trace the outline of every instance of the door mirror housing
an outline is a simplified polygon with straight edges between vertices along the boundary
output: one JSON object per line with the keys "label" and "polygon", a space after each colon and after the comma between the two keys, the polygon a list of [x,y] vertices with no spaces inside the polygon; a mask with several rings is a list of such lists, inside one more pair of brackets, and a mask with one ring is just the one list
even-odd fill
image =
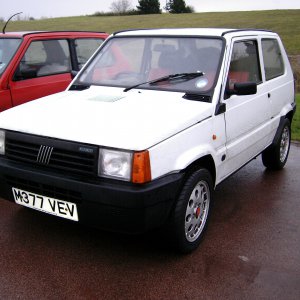
{"label": "door mirror housing", "polygon": [[239,95],[237,96],[246,95],[252,95],[257,93],[257,83],[253,82],[244,82],[242,83],[235,83],[233,89],[226,89],[226,94],[228,99],[231,95]]}
{"label": "door mirror housing", "polygon": [[73,70],[71,70],[71,78],[74,79],[77,75],[79,71]]}
{"label": "door mirror housing", "polygon": [[20,68],[19,67],[14,75],[13,79],[14,81],[18,81],[28,79],[36,78],[37,76],[37,70],[33,68],[29,68],[20,70]]}
{"label": "door mirror housing", "polygon": [[245,83],[235,83],[234,86],[234,91],[236,95],[252,95],[257,93],[257,83],[253,82],[247,82]]}

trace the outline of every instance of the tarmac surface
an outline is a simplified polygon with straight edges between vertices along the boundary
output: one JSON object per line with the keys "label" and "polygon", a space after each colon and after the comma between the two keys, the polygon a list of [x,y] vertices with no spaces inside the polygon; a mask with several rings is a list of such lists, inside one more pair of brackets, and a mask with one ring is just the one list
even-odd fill
{"label": "tarmac surface", "polygon": [[138,236],[129,236],[103,232],[27,209],[7,201],[0,200],[0,299],[181,299],[300,299],[300,146],[295,144],[291,148],[289,160],[284,170],[277,172],[265,171],[260,156],[230,178],[217,187],[214,198],[215,204],[206,236],[199,248],[190,255],[177,255],[170,247],[167,241],[156,232]]}

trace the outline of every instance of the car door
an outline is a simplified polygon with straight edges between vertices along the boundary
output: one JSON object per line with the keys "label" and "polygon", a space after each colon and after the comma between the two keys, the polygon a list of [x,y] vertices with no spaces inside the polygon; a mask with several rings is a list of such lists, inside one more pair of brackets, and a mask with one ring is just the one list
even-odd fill
{"label": "car door", "polygon": [[21,104],[25,102],[58,92],[62,91],[67,87],[71,80],[71,64],[69,44],[67,39],[49,39],[45,40],[32,40],[26,50],[10,78],[10,87],[13,105],[14,106]]}
{"label": "car door", "polygon": [[270,138],[270,100],[268,96],[268,92],[263,83],[261,68],[261,58],[260,41],[255,37],[249,37],[245,38],[236,38],[232,40],[230,55],[230,61],[225,84],[227,92],[233,89],[235,83],[254,82],[257,84],[257,93],[253,95],[233,95],[229,96],[225,90],[223,102],[226,104],[225,121],[226,119],[226,157],[224,164],[223,177],[225,177],[238,169],[262,151],[266,146]]}

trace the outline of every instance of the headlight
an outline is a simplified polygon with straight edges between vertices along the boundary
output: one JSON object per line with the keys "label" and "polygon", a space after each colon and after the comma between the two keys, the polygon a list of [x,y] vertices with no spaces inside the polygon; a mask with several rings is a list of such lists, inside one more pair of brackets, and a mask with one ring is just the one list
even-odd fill
{"label": "headlight", "polygon": [[99,159],[98,174],[100,176],[106,177],[117,178],[123,180],[130,181],[131,177],[132,163],[132,153],[130,152],[121,151],[108,149],[100,149],[99,155]]}
{"label": "headlight", "polygon": [[3,155],[5,154],[5,132],[4,130],[0,130],[0,154]]}

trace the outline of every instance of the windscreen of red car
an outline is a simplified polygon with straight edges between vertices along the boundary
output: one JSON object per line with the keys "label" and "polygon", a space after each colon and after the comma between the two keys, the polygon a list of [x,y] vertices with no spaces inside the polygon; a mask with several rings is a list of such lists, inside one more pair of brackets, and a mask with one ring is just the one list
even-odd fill
{"label": "windscreen of red car", "polygon": [[0,38],[0,76],[2,75],[7,66],[14,55],[20,44],[22,40],[21,39],[13,38]]}

